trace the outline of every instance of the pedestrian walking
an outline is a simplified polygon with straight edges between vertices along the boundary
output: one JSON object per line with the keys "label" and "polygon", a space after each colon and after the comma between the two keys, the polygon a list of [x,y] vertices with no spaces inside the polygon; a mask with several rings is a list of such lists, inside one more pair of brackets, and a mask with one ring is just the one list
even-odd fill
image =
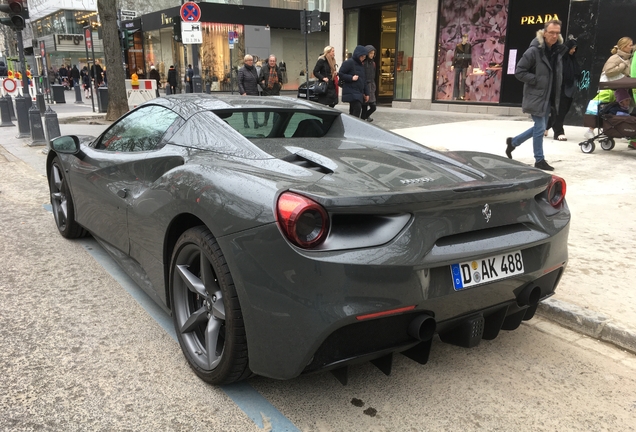
{"label": "pedestrian walking", "polygon": [[177,94],[178,79],[177,78],[177,72],[173,65],[170,65],[168,72],[167,79],[167,83],[170,89],[170,93],[173,94]]}
{"label": "pedestrian walking", "polygon": [[73,86],[78,86],[80,83],[80,79],[81,77],[80,72],[77,66],[78,65],[73,65],[73,67],[71,70],[71,75]]}
{"label": "pedestrian walking", "polygon": [[[244,58],[244,65],[238,70],[238,83],[240,96],[259,96],[258,83],[258,75],[254,63],[253,56],[247,54]],[[258,116],[258,112],[252,112],[255,130],[259,127]],[[243,112],[244,124],[244,128],[249,128],[247,117],[248,112]]]}
{"label": "pedestrian walking", "polygon": [[84,66],[81,72],[82,82],[84,90],[84,94],[85,98],[89,98],[91,97],[90,92],[91,81],[91,77],[87,67],[85,66]]}
{"label": "pedestrian walking", "polygon": [[580,67],[576,58],[577,43],[576,39],[570,38],[564,45],[562,49],[562,71],[563,69],[561,91],[559,101],[559,109],[552,126],[554,139],[560,141],[567,141],[564,130],[564,119],[571,107],[574,95],[580,75]]}
{"label": "pedestrian walking", "polygon": [[[261,69],[259,76],[259,82],[261,86],[263,96],[279,96],[282,85],[282,75],[278,66],[275,55],[269,55],[267,62]],[[267,110],[264,115],[265,115],[263,126],[267,126],[270,114]]]}
{"label": "pedestrian walking", "polygon": [[58,69],[59,83],[60,85],[64,84],[64,80],[68,80],[68,71],[64,65],[63,65]]}
{"label": "pedestrian walking", "polygon": [[543,30],[537,31],[536,36],[518,63],[515,72],[515,77],[524,83],[522,103],[522,112],[530,114],[534,123],[533,127],[514,137],[506,138],[506,155],[512,160],[512,152],[525,141],[532,137],[535,162],[534,167],[549,171],[555,170],[544,158],[543,147],[544,134],[552,107],[558,112],[560,92],[562,80],[562,60],[559,54],[563,40],[560,34],[561,30],[561,20],[551,20],[546,22]]}
{"label": "pedestrian walking", "polygon": [[367,102],[369,98],[369,91],[366,80],[364,67],[362,63],[365,59],[367,54],[367,50],[364,46],[358,45],[354,50],[352,57],[345,61],[342,65],[338,73],[339,79],[343,81],[342,101],[350,103],[349,114],[360,118],[362,111],[362,104]]}
{"label": "pedestrian walking", "polygon": [[188,93],[193,93],[193,81],[194,71],[191,64],[188,64],[188,65],[185,76],[185,81],[188,89],[189,89]]}
{"label": "pedestrian walking", "polygon": [[327,88],[325,93],[318,95],[318,103],[332,107],[334,107],[338,102],[338,97],[335,83],[335,79],[337,76],[337,66],[335,60],[335,50],[333,46],[326,46],[323,51],[323,54],[319,57],[313,70],[313,73],[316,78],[327,83]]}
{"label": "pedestrian walking", "polygon": [[156,84],[156,97],[160,97],[159,90],[161,87],[161,78],[159,73],[156,69],[154,65],[151,65],[150,68],[149,78],[152,80],[155,80]]}
{"label": "pedestrian walking", "polygon": [[363,64],[365,71],[366,82],[369,90],[368,97],[369,95],[368,101],[362,105],[362,109],[361,118],[370,122],[374,120],[370,117],[376,110],[376,83],[375,79],[376,75],[376,64],[374,59],[376,50],[372,45],[368,45],[365,47],[368,51],[367,57],[364,61]]}

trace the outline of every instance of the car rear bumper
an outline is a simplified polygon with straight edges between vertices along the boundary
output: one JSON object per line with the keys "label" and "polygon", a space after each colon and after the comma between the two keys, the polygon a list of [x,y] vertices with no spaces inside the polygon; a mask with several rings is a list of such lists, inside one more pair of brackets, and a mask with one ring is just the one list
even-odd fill
{"label": "car rear bumper", "polygon": [[[335,368],[348,364],[380,357],[388,353],[421,348],[424,343],[409,334],[408,327],[415,318],[424,314],[435,318],[436,332],[445,341],[464,346],[473,346],[478,341],[466,339],[473,331],[466,326],[483,326],[479,339],[496,337],[500,329],[514,329],[524,320],[532,317],[537,306],[525,304],[519,305],[518,297],[525,287],[538,287],[539,299],[552,295],[567,262],[567,241],[569,224],[547,239],[521,249],[526,267],[523,275],[459,291],[454,291],[449,264],[416,266],[401,264],[399,256],[389,246],[359,250],[359,260],[351,260],[351,250],[345,255],[336,252],[308,254],[297,251],[284,240],[275,224],[265,226],[218,239],[231,270],[239,296],[247,333],[250,367],[256,374],[279,379],[290,379],[303,373]],[[361,320],[360,316],[414,306],[411,310],[388,316]]]}

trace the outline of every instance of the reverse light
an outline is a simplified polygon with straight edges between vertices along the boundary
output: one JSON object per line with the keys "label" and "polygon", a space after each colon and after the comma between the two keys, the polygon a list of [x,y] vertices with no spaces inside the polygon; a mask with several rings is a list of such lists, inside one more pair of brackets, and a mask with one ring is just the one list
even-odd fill
{"label": "reverse light", "polygon": [[302,248],[312,248],[321,244],[327,236],[329,228],[329,220],[327,212],[321,205],[306,197],[290,192],[285,192],[279,198],[277,204],[277,211],[278,221],[286,237],[294,244]]}
{"label": "reverse light", "polygon": [[560,206],[564,199],[566,194],[566,183],[564,179],[560,177],[553,175],[549,185],[547,189],[547,198],[549,203],[555,208]]}

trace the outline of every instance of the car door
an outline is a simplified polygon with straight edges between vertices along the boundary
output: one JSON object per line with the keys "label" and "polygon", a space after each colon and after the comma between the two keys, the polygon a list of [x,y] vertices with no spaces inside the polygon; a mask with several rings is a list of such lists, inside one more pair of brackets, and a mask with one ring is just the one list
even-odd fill
{"label": "car door", "polygon": [[144,159],[160,145],[162,136],[179,115],[164,107],[152,105],[141,107],[120,119],[102,134],[91,146],[83,148],[83,155],[74,161],[69,171],[69,175],[76,206],[76,220],[92,233],[128,255],[130,246],[127,220],[129,207],[136,192],[142,186],[140,181],[144,172]]}

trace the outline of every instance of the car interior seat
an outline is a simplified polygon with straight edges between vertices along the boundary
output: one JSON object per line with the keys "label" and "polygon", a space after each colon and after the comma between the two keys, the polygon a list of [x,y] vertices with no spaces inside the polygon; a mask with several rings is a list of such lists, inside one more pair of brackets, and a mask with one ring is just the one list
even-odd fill
{"label": "car interior seat", "polygon": [[292,137],[322,137],[324,134],[324,132],[321,121],[316,119],[305,119],[300,121]]}

